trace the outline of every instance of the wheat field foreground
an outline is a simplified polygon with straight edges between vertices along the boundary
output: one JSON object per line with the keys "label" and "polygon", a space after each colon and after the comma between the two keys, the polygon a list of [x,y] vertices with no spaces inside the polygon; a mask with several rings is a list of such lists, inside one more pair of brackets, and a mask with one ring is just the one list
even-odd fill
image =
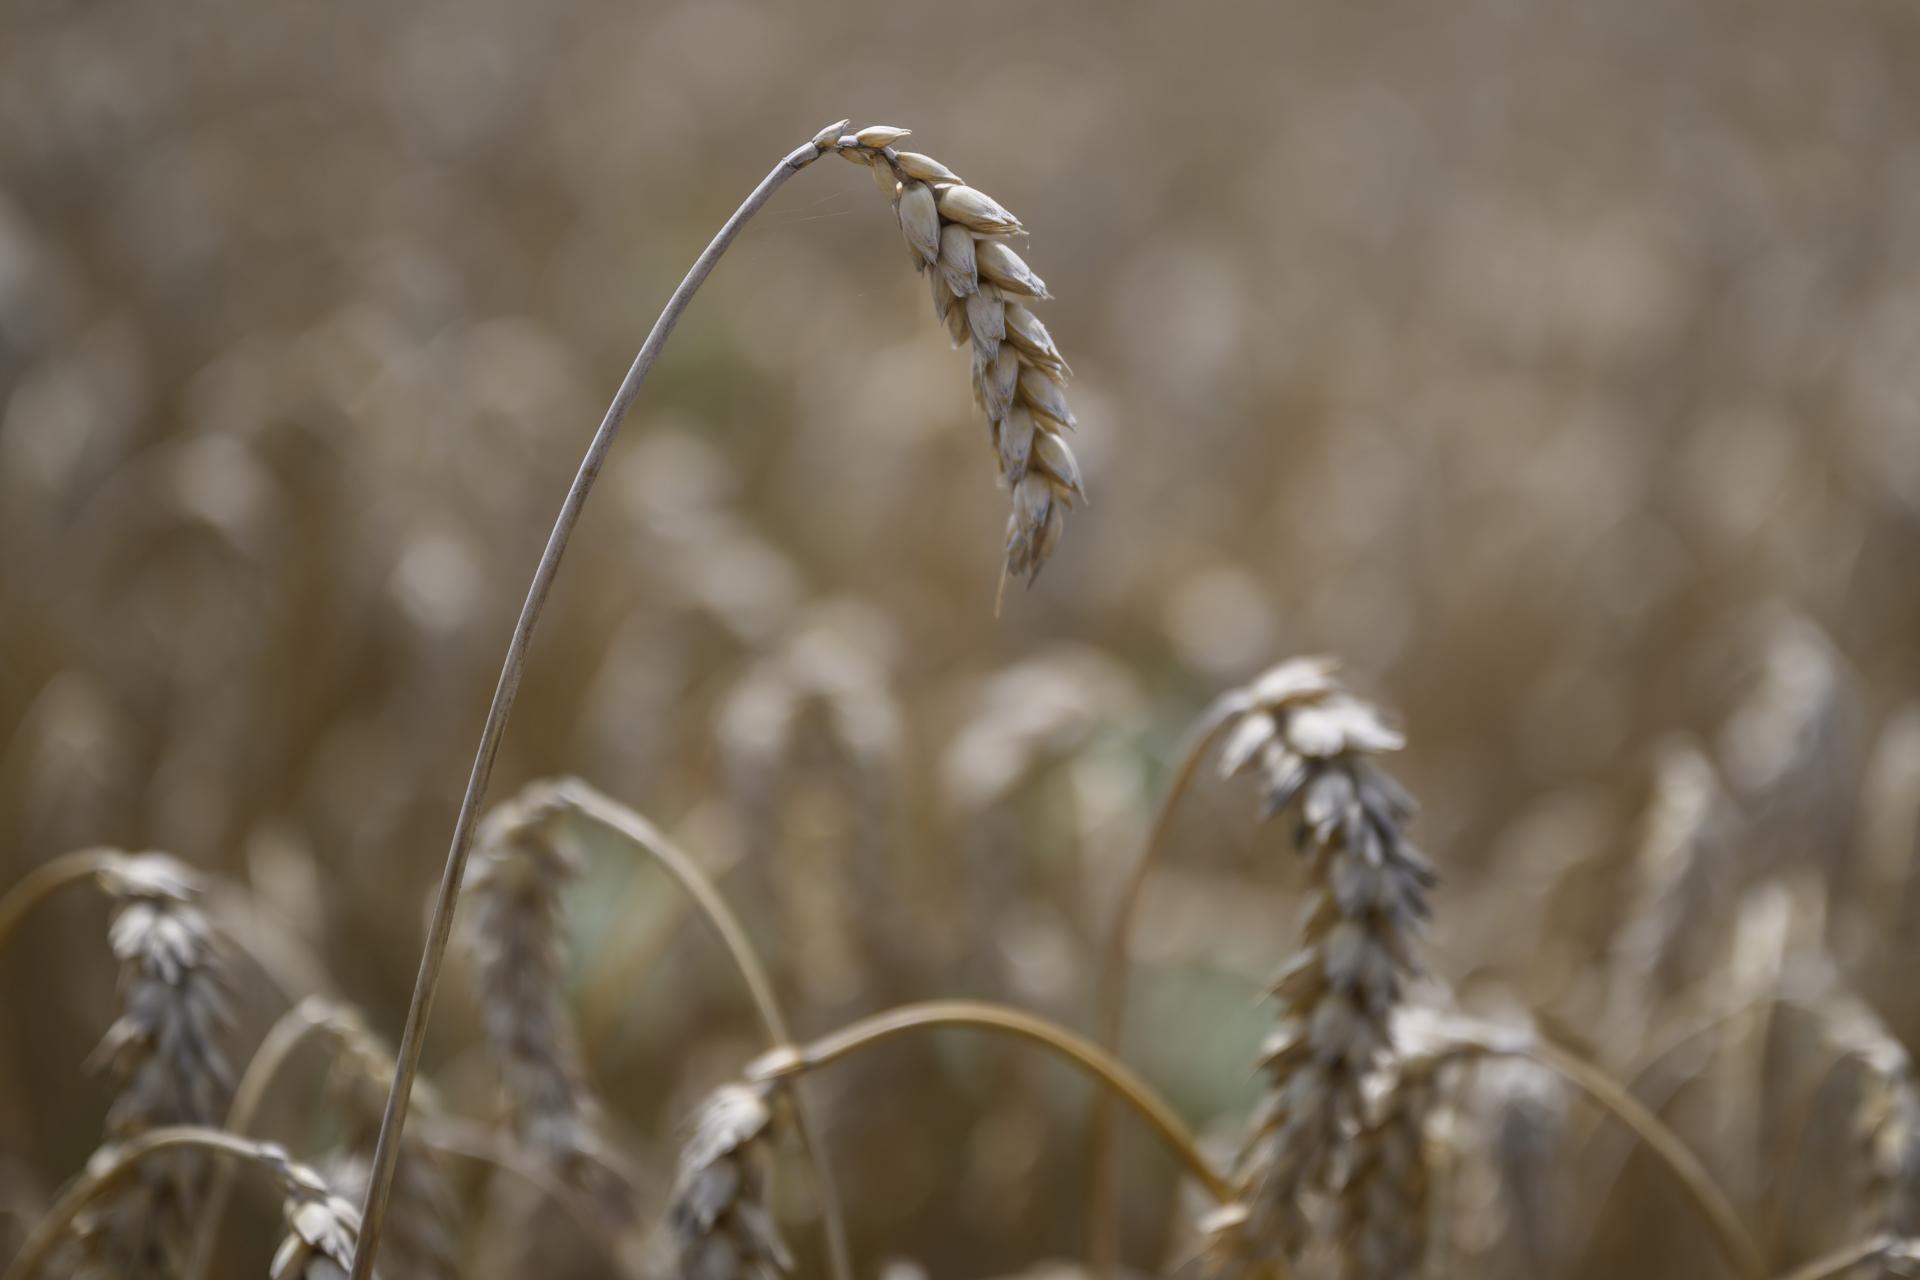
{"label": "wheat field foreground", "polygon": [[1920,11],[1884,0],[1045,3],[333,1],[0,0],[0,1280],[1111,1280],[1858,1280],[1920,1270],[1920,297]]}

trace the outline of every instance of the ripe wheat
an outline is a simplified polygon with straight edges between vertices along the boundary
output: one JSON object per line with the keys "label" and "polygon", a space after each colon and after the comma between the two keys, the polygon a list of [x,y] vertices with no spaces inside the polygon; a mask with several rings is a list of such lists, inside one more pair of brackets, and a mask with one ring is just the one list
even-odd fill
{"label": "ripe wheat", "polygon": [[1068,510],[1086,497],[1079,466],[1063,435],[1077,424],[1064,393],[1071,372],[1046,328],[1027,305],[1051,298],[1045,283],[1005,241],[1024,230],[1020,221],[993,198],[965,184],[955,172],[928,156],[894,147],[910,131],[889,126],[871,126],[851,134],[816,139],[850,161],[870,167],[882,193],[892,201],[915,268],[927,276],[935,314],[944,323],[955,346],[970,346],[975,401],[988,418],[1001,477],[1014,503],[1007,526],[1005,573],[1033,581],[1057,546]]}

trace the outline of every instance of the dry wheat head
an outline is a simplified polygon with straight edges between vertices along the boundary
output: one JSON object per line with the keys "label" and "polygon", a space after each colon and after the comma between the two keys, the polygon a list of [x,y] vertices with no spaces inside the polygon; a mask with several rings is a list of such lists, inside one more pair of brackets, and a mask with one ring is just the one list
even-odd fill
{"label": "dry wheat head", "polygon": [[838,132],[843,125],[823,132],[815,143],[870,168],[881,190],[893,204],[914,265],[927,276],[935,312],[956,344],[970,347],[975,400],[988,418],[1001,477],[1012,496],[1013,508],[1007,525],[1005,573],[1033,581],[1057,545],[1068,509],[1086,498],[1078,464],[1063,435],[1076,425],[1064,391],[1071,371],[1030,304],[1050,298],[1045,284],[1007,243],[1023,230],[1020,221],[991,197],[969,186],[937,159],[894,147],[909,131],[876,125],[846,135]]}
{"label": "dry wheat head", "polygon": [[[100,879],[112,902],[109,944],[119,965],[118,1015],[89,1060],[89,1069],[109,1070],[119,1086],[104,1125],[108,1144],[117,1144],[159,1126],[221,1124],[234,1086],[221,1042],[230,1026],[226,949],[197,903],[200,888],[188,868],[161,854],[144,854],[123,859]],[[137,1174],[76,1225],[86,1263],[121,1279],[180,1275],[187,1261],[193,1221],[204,1196],[209,1169],[203,1154],[171,1151],[143,1162]]]}
{"label": "dry wheat head", "polygon": [[776,1125],[772,1100],[766,1088],[732,1083],[716,1091],[703,1104],[682,1154],[668,1213],[682,1280],[773,1280],[791,1274],[794,1262],[780,1236],[770,1207]]}
{"label": "dry wheat head", "polygon": [[1291,813],[1298,818],[1296,845],[1308,861],[1311,880],[1300,949],[1273,989],[1280,1006],[1279,1024],[1262,1049],[1267,1090],[1242,1148],[1237,1169],[1249,1214],[1246,1235],[1267,1258],[1295,1256],[1306,1241],[1307,1223],[1300,1206],[1304,1192],[1332,1191],[1351,1136],[1363,1118],[1364,1082],[1390,1041],[1390,1025],[1405,976],[1417,969],[1414,952],[1435,874],[1402,833],[1413,803],[1374,763],[1374,756],[1400,748],[1404,740],[1375,707],[1352,696],[1333,678],[1333,662],[1307,658],[1278,666],[1247,687],[1244,711],[1229,731],[1222,749],[1222,772],[1255,772],[1263,786],[1269,816]]}
{"label": "dry wheat head", "polygon": [[[287,1233],[270,1264],[270,1280],[346,1280],[352,1265],[360,1223],[358,1211],[348,1201],[334,1193],[317,1173],[300,1165],[289,1165],[282,1175],[288,1192],[282,1209]],[[384,1266],[376,1275],[388,1275]]]}

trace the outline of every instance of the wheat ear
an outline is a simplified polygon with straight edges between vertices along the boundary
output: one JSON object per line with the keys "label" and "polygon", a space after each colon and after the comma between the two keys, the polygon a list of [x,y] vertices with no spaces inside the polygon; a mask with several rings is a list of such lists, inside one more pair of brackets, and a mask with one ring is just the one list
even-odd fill
{"label": "wheat ear", "polygon": [[1435,875],[1402,833],[1413,803],[1372,761],[1404,742],[1376,708],[1349,695],[1334,679],[1332,661],[1305,658],[1276,667],[1249,686],[1249,709],[1237,719],[1222,748],[1222,773],[1257,772],[1269,816],[1297,813],[1296,848],[1308,860],[1311,882],[1300,949],[1274,987],[1281,1019],[1261,1051],[1268,1087],[1240,1153],[1240,1184],[1250,1212],[1249,1238],[1268,1258],[1294,1258],[1307,1239],[1300,1197],[1311,1190],[1335,1190],[1336,1168],[1363,1113],[1363,1083],[1388,1043],[1403,976],[1415,967],[1414,949]]}
{"label": "wheat ear", "polygon": [[1067,510],[1086,498],[1078,464],[1063,435],[1076,424],[1064,390],[1071,372],[1044,325],[1027,305],[1051,297],[1043,280],[1008,246],[1007,239],[1024,231],[1020,221],[991,197],[965,184],[952,170],[931,157],[895,147],[910,131],[889,126],[872,126],[838,138],[833,147],[843,158],[870,167],[883,194],[892,201],[915,268],[927,276],[936,315],[946,325],[955,346],[970,346],[975,400],[989,421],[1000,474],[1013,499],[1005,539],[1005,575],[1034,580],[1059,542]]}
{"label": "wheat ear", "polygon": [[687,1280],[768,1280],[792,1274],[793,1258],[779,1234],[770,1205],[777,1125],[769,1086],[730,1084],[710,1095],[697,1114],[691,1136],[683,1149],[669,1210],[669,1225],[679,1260],[679,1274]]}
{"label": "wheat ear", "polygon": [[499,1073],[511,1127],[524,1147],[554,1168],[562,1181],[595,1202],[611,1224],[626,1220],[634,1210],[632,1178],[605,1133],[600,1105],[592,1093],[564,997],[561,949],[561,887],[578,873],[578,862],[552,837],[551,824],[567,807],[556,788],[536,785],[495,809],[481,825],[466,892],[473,905],[468,937],[487,1047]]}
{"label": "wheat ear", "polygon": [[[119,1144],[155,1128],[218,1124],[232,1089],[231,1072],[219,1042],[229,1027],[227,960],[221,943],[197,903],[198,887],[187,868],[162,854],[123,857],[100,876],[113,904],[108,942],[120,966],[118,1015],[89,1061],[89,1068],[110,1070],[120,1087],[106,1117],[106,1141]],[[178,1276],[190,1259],[193,1225],[205,1196],[208,1170],[199,1155],[177,1153],[144,1166],[138,1179],[80,1223],[89,1261],[122,1278]]]}

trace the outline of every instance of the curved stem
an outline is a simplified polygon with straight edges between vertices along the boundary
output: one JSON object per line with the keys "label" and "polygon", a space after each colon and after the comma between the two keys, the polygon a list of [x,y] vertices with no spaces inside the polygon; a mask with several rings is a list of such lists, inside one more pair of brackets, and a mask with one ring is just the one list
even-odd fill
{"label": "curved stem", "polygon": [[[268,1090],[286,1061],[309,1034],[323,1027],[326,1004],[320,997],[309,997],[287,1011],[266,1033],[244,1071],[234,1092],[224,1129],[233,1136],[245,1136],[253,1124]],[[193,1280],[204,1280],[210,1270],[220,1222],[232,1191],[233,1169],[224,1165],[214,1171],[199,1221],[187,1274]]]}
{"label": "curved stem", "polygon": [[[1095,1036],[1098,1046],[1111,1053],[1120,1054],[1124,1035],[1133,924],[1152,873],[1165,854],[1175,813],[1216,741],[1246,705],[1245,695],[1237,690],[1218,697],[1189,729],[1176,773],[1159,806],[1138,857],[1123,888],[1105,944],[1099,974]],[[1118,1228],[1115,1214],[1116,1182],[1113,1166],[1113,1098],[1104,1092],[1095,1100],[1088,1138],[1090,1193],[1088,1254],[1090,1270],[1097,1276],[1111,1276],[1118,1260]]]}
{"label": "curved stem", "polygon": [[397,1055],[395,1075],[378,1133],[351,1280],[371,1280],[399,1155],[399,1132],[404,1124],[471,845],[471,837],[520,683],[532,634],[545,605],[566,548],[620,426],[653,364],[692,298],[741,229],[787,179],[822,155],[820,146],[811,141],[791,151],[766,176],[717,233],[677,287],[635,357],[586,450],[551,531],[514,628],[484,724],[455,825]]}
{"label": "curved stem", "polygon": [[[748,989],[773,1050],[790,1044],[792,1037],[771,980],[746,931],[722,893],[691,856],[644,817],[574,778],[558,784],[561,796],[573,809],[620,835],[652,857],[677,882],[715,929]],[[837,1186],[797,1089],[783,1081],[793,1103],[796,1133],[812,1169],[821,1205],[824,1230],[835,1274],[844,1278],[852,1274],[844,1217]]]}
{"label": "curved stem", "polygon": [[1831,1280],[1862,1264],[1896,1256],[1907,1262],[1920,1257],[1920,1239],[1902,1239],[1890,1234],[1884,1234],[1854,1244],[1813,1260],[1783,1275],[1779,1280]]}
{"label": "curved stem", "polygon": [[153,1129],[112,1150],[111,1159],[99,1168],[92,1167],[67,1187],[37,1225],[4,1274],[4,1280],[32,1280],[78,1216],[88,1205],[129,1176],[143,1159],[166,1150],[194,1148],[245,1160],[279,1175],[286,1166],[285,1154],[276,1148],[208,1128],[182,1126]]}
{"label": "curved stem", "polygon": [[1530,1039],[1521,1047],[1494,1049],[1489,1056],[1525,1056],[1560,1075],[1628,1126],[1674,1173],[1690,1201],[1709,1225],[1726,1260],[1744,1280],[1758,1280],[1766,1274],[1764,1259],[1730,1203],[1691,1150],[1653,1113],[1601,1069],[1574,1054],[1542,1040]]}
{"label": "curved stem", "polygon": [[0,950],[4,950],[7,942],[19,924],[38,906],[63,886],[109,871],[126,856],[121,851],[107,848],[91,848],[72,852],[56,857],[32,869],[0,898]]}
{"label": "curved stem", "polygon": [[1080,1067],[1133,1108],[1201,1182],[1217,1203],[1231,1203],[1235,1193],[1227,1178],[1206,1161],[1183,1123],[1130,1069],[1095,1044],[1040,1017],[1013,1008],[976,1001],[948,1000],[906,1005],[862,1019],[803,1046],[779,1048],[748,1068],[749,1079],[772,1082],[818,1068],[900,1035],[942,1027],[964,1027],[993,1031],[1027,1040]]}

